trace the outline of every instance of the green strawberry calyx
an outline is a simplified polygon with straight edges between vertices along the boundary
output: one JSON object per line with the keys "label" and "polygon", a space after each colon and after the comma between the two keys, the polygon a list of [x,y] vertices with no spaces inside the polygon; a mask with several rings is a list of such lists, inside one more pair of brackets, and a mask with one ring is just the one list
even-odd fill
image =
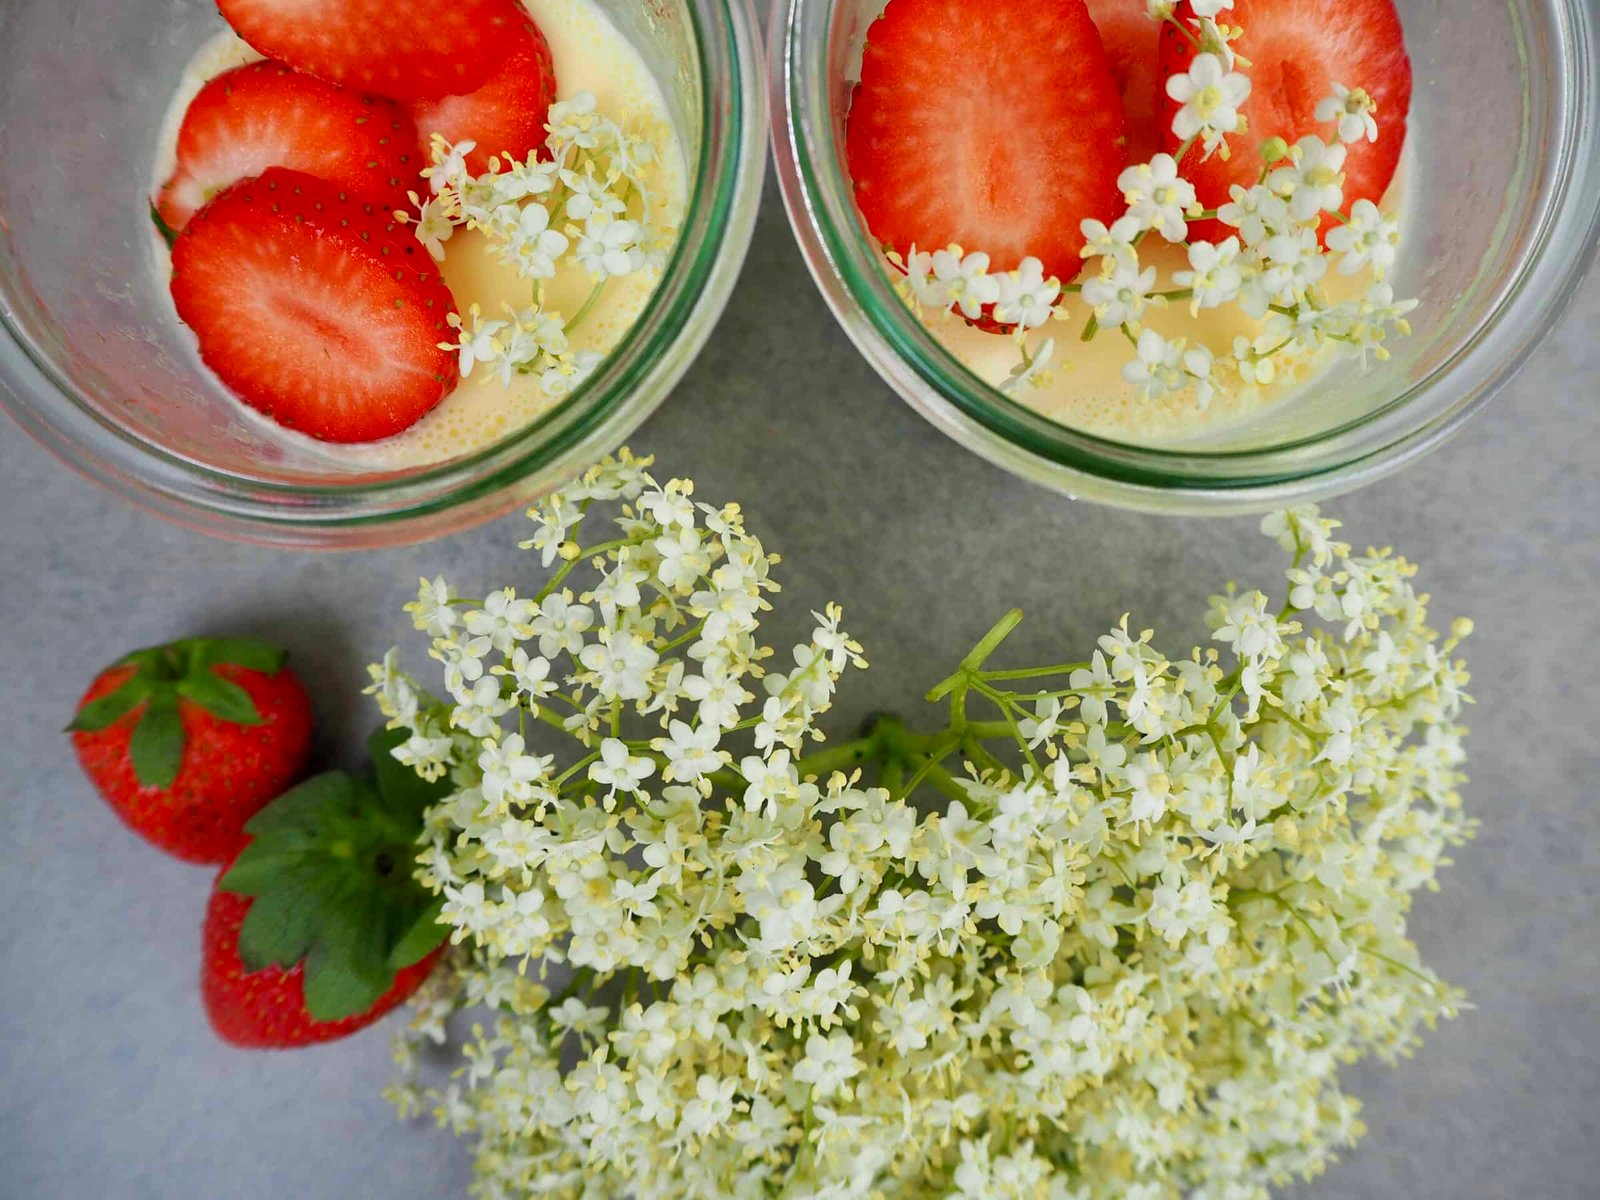
{"label": "green strawberry calyx", "polygon": [[222,721],[243,726],[261,725],[263,720],[253,699],[244,688],[216,673],[215,666],[229,664],[271,676],[281,672],[288,657],[284,649],[256,639],[234,637],[187,639],[134,652],[117,661],[112,668],[132,667],[132,673],[118,688],[83,706],[66,729],[70,732],[98,732],[144,705],[130,740],[129,753],[137,781],[142,787],[169,788],[175,782],[182,763],[185,737],[179,710],[179,699],[191,702]]}
{"label": "green strawberry calyx", "polygon": [[371,778],[337,771],[316,776],[274,800],[244,826],[252,839],[217,883],[221,890],[254,898],[239,933],[239,955],[250,973],[275,965],[286,970],[303,961],[305,1007],[316,1022],[335,1021],[367,1012],[393,985],[396,972],[421,961],[445,941],[451,929],[438,921],[442,902],[415,880],[414,869],[425,811],[453,788],[447,779],[429,783],[394,760],[392,750],[405,738],[404,732],[381,730],[369,742],[374,767]]}

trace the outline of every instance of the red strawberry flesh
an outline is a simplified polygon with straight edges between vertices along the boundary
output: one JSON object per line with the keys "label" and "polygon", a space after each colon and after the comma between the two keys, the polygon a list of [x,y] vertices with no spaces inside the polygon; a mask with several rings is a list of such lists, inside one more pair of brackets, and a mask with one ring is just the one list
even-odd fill
{"label": "red strawberry flesh", "polygon": [[181,231],[195,211],[232,184],[277,165],[313,174],[393,208],[408,208],[406,193],[417,188],[421,162],[414,124],[405,108],[393,101],[344,89],[269,60],[240,66],[209,80],[190,104],[178,136],[176,170],[161,192],[157,206],[168,227]]}
{"label": "red strawberry flesh", "polygon": [[414,424],[452,390],[458,379],[452,355],[438,344],[453,339],[446,320],[455,304],[430,259],[407,228],[394,223],[392,214],[304,173],[275,168],[229,190],[196,215],[174,245],[172,291],[180,318],[196,332],[203,360],[242,400],[285,426],[333,442],[364,442],[392,436]]}
{"label": "red strawberry flesh", "polygon": [[425,151],[435,132],[452,144],[472,140],[477,145],[466,161],[474,175],[488,171],[490,157],[509,155],[523,161],[544,146],[548,111],[556,96],[556,78],[550,49],[542,32],[530,22],[508,38],[513,48],[482,87],[471,93],[413,105],[412,112]]}
{"label": "red strawberry flesh", "polygon": [[1121,202],[1115,181],[1126,162],[1123,110],[1112,70],[1083,0],[892,0],[868,32],[860,81],[847,124],[847,157],[859,207],[874,238],[898,250],[942,248],[950,244],[990,254],[994,269],[1011,269],[1027,256],[1039,257],[1047,274],[1069,280],[1081,271],[1082,219],[1114,220]]}
{"label": "red strawberry flesh", "polygon": [[[1249,124],[1246,132],[1228,137],[1232,157],[1205,159],[1198,145],[1184,159],[1183,172],[1195,185],[1200,202],[1208,208],[1228,202],[1230,184],[1249,186],[1258,180],[1263,165],[1259,150],[1268,137],[1280,137],[1290,144],[1309,134],[1331,141],[1336,137],[1333,124],[1316,121],[1317,103],[1333,94],[1333,84],[1363,89],[1376,101],[1377,143],[1361,141],[1347,147],[1344,210],[1361,198],[1379,202],[1395,176],[1404,146],[1413,82],[1400,19],[1392,0],[1236,0],[1233,8],[1222,15],[1225,24],[1245,31],[1232,47],[1250,64],[1244,69],[1253,84],[1251,94],[1241,111]],[[1187,70],[1196,50],[1180,32],[1168,24],[1161,35],[1162,77]],[[1191,224],[1191,236],[1216,241],[1235,232],[1217,222]],[[1180,143],[1169,127],[1164,137],[1167,148],[1174,153]],[[1192,15],[1187,3],[1179,7],[1178,20],[1187,22]],[[1165,104],[1168,125],[1177,105],[1168,99]]]}
{"label": "red strawberry flesh", "polygon": [[505,55],[507,34],[522,20],[523,9],[513,0],[218,0],[221,13],[240,36],[260,53],[337,84],[408,101],[468,92],[481,86]]}
{"label": "red strawberry flesh", "polygon": [[1127,122],[1128,159],[1132,163],[1146,162],[1160,150],[1162,138],[1161,121],[1164,78],[1160,74],[1159,62],[1161,23],[1150,20],[1146,0],[1087,0],[1087,6],[1099,32],[1123,101]]}

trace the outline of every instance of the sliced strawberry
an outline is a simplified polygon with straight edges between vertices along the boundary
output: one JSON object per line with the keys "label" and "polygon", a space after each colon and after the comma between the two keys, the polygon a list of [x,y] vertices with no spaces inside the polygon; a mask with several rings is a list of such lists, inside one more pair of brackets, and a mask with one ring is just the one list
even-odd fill
{"label": "sliced strawberry", "polygon": [[421,162],[413,122],[404,107],[394,101],[341,88],[270,60],[243,65],[208,81],[188,107],[177,141],[177,168],[160,193],[157,209],[170,228],[180,231],[196,210],[230,185],[277,165],[311,173],[394,208],[409,207],[405,193],[417,187]]}
{"label": "sliced strawberry", "polygon": [[437,345],[452,337],[446,321],[455,303],[426,252],[389,212],[304,173],[273,167],[258,178],[236,185],[198,212],[174,244],[172,292],[180,317],[197,334],[202,358],[242,400],[284,425],[328,442],[361,442],[388,437],[412,425],[446,396],[458,380],[451,354]]}
{"label": "sliced strawberry", "polygon": [[217,0],[222,14],[244,40],[263,54],[340,85],[409,101],[471,91],[481,86],[504,57],[507,37],[523,17],[517,0]]}
{"label": "sliced strawberry", "polygon": [[1130,162],[1146,162],[1160,150],[1162,138],[1161,119],[1163,108],[1160,102],[1163,82],[1159,61],[1161,24],[1149,18],[1147,0],[1087,0],[1088,10],[1098,29],[1122,96],[1127,122],[1128,156]]}
{"label": "sliced strawberry", "polygon": [[483,86],[471,93],[412,105],[412,114],[425,149],[435,132],[451,143],[473,140],[478,147],[466,159],[473,174],[486,173],[490,156],[509,154],[521,161],[545,143],[547,111],[556,98],[556,78],[550,49],[542,32],[531,22],[525,22],[521,31],[511,36],[512,50]]}
{"label": "sliced strawberry", "polygon": [[1028,254],[1040,258],[1046,273],[1068,280],[1081,272],[1082,219],[1114,220],[1122,204],[1115,179],[1126,164],[1123,112],[1112,70],[1083,0],[893,0],[868,31],[861,77],[849,115],[846,150],[858,204],[873,237],[902,252],[956,245],[990,254],[995,270],[1013,269]]}
{"label": "sliced strawberry", "polygon": [[[1230,159],[1215,154],[1205,161],[1198,145],[1185,158],[1182,171],[1195,185],[1200,202],[1209,208],[1227,202],[1230,184],[1250,185],[1258,181],[1263,165],[1259,147],[1274,135],[1291,144],[1307,134],[1334,139],[1333,126],[1316,121],[1315,108],[1338,84],[1367,91],[1375,101],[1379,135],[1375,144],[1363,140],[1348,147],[1344,196],[1346,209],[1359,198],[1379,202],[1394,177],[1404,145],[1412,88],[1412,70],[1394,0],[1237,0],[1223,21],[1245,32],[1232,46],[1247,61],[1252,93],[1241,111],[1249,123],[1246,132],[1229,137]],[[1187,70],[1196,49],[1169,23],[1160,38],[1162,78]],[[1191,225],[1191,236],[1216,241],[1235,232],[1217,222],[1200,222]],[[1165,145],[1174,152],[1179,144],[1169,125],[1177,104],[1167,99]],[[1179,21],[1190,20],[1189,4],[1180,4]]]}

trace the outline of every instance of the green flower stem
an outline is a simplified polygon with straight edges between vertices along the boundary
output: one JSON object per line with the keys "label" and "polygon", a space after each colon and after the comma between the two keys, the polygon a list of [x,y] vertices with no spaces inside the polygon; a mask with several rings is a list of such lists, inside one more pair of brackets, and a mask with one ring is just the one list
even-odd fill
{"label": "green flower stem", "polygon": [[556,572],[535,597],[536,601],[540,603],[554,593],[561,584],[579,564],[612,551],[639,544],[635,537],[616,540],[580,550]]}
{"label": "green flower stem", "polygon": [[587,298],[570,320],[567,321],[564,328],[568,334],[577,329],[594,308],[607,286],[608,280],[602,280],[593,286]]}
{"label": "green flower stem", "polygon": [[1174,15],[1169,14],[1164,17],[1164,21],[1178,29],[1194,50],[1198,53],[1202,48],[1201,43],[1192,31]]}
{"label": "green flower stem", "polygon": [[1065,674],[1078,670],[1087,670],[1092,668],[1092,662],[1075,662],[1044,667],[981,672],[980,677],[988,683],[1017,680],[1024,680],[1047,676]]}

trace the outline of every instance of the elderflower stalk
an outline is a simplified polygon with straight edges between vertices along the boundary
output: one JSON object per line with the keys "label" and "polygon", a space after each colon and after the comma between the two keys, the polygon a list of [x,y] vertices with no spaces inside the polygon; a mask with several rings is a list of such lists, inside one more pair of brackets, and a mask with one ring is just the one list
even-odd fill
{"label": "elderflower stalk", "polygon": [[[1124,620],[1086,654],[1038,667],[996,664],[1022,613],[1009,612],[928,696],[940,718],[921,730],[885,717],[855,740],[825,742],[819,725],[845,672],[866,666],[831,605],[783,660],[757,639],[778,584],[737,506],[701,504],[688,481],[659,482],[626,451],[535,507],[528,548],[555,577],[529,595],[507,587],[467,603],[443,580],[425,581],[409,610],[441,672],[438,697],[389,657],[371,670],[380,707],[409,736],[395,757],[454,788],[427,816],[418,873],[458,947],[418,998],[392,1097],[404,1114],[426,1110],[477,1146],[475,1196],[1029,1198],[1262,1198],[1281,1177],[1313,1174],[1360,1132],[1356,1102],[1339,1087],[1342,1062],[1405,1054],[1461,997],[1423,965],[1405,930],[1411,897],[1474,829],[1459,800],[1465,669],[1454,655],[1467,623],[1437,635],[1405,561],[1385,551],[1356,555],[1310,507],[1262,523],[1288,556],[1285,600],[1231,588],[1209,603],[1209,643],[1170,658]],[[451,1013],[481,1007],[453,1080],[427,1088],[409,1072],[423,1044],[443,1042]],[[578,549],[589,522],[610,507],[615,523]]]}

